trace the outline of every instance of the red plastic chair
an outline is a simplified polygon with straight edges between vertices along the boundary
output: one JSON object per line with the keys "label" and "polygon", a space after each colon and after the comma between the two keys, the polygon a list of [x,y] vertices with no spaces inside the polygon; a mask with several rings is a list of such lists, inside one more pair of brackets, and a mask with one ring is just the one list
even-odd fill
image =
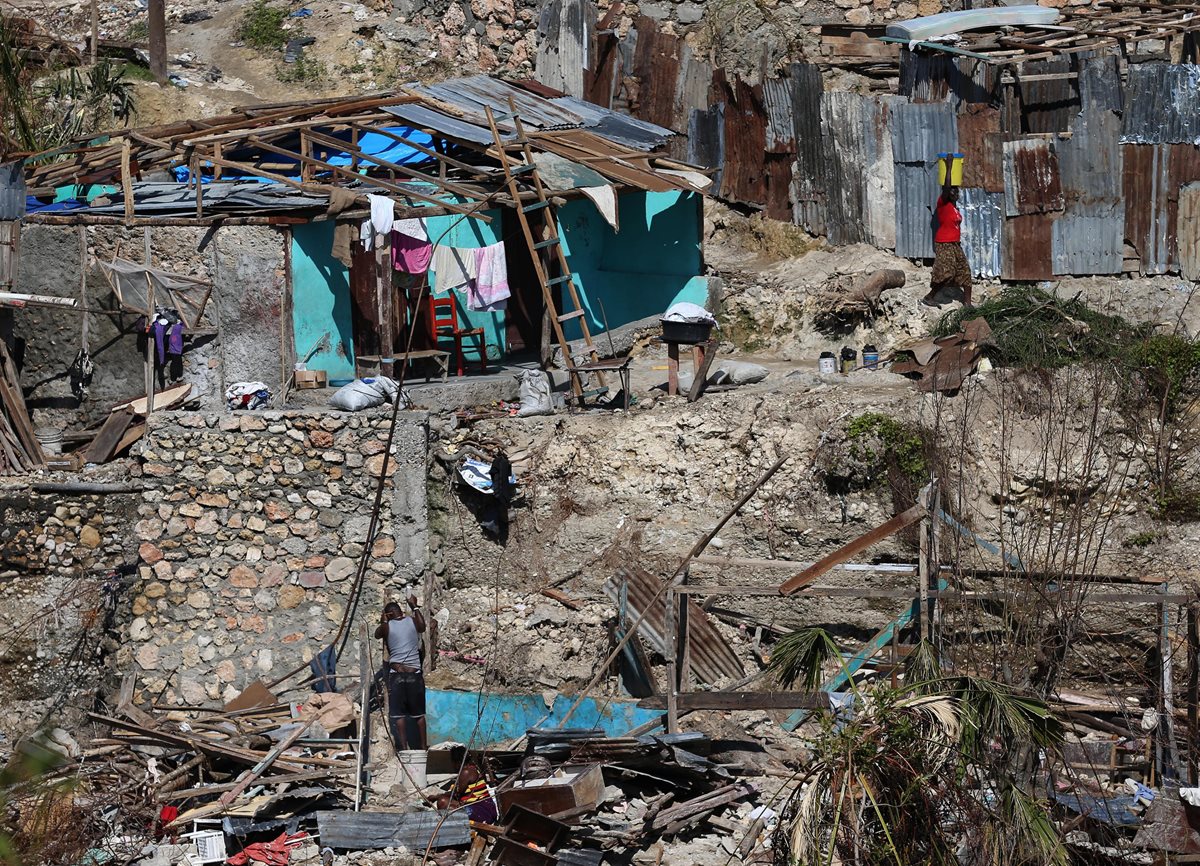
{"label": "red plastic chair", "polygon": [[455,297],[451,296],[444,298],[431,298],[428,306],[431,330],[435,344],[439,336],[449,336],[454,339],[457,359],[457,376],[464,376],[463,338],[476,338],[480,357],[480,373],[487,373],[486,338],[482,327],[464,329],[459,327]]}

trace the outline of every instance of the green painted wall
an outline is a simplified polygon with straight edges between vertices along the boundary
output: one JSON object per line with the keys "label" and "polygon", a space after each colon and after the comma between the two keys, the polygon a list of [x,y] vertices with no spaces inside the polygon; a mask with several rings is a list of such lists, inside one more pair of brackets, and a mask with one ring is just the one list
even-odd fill
{"label": "green painted wall", "polygon": [[334,221],[323,221],[294,226],[292,232],[291,266],[292,278],[294,343],[297,356],[302,358],[328,331],[330,347],[317,352],[308,362],[308,368],[325,370],[330,380],[355,378],[355,374],[349,269],[331,255]]}
{"label": "green painted wall", "polygon": [[[604,329],[600,300],[610,328],[653,315],[659,314],[678,301],[688,301],[702,305],[707,301],[708,281],[701,276],[701,249],[703,225],[700,195],[679,192],[636,192],[627,193],[618,197],[619,232],[612,230],[589,199],[572,200],[559,210],[559,221],[568,263],[574,275],[592,332]],[[565,329],[570,339],[581,335],[577,324],[569,321]]]}

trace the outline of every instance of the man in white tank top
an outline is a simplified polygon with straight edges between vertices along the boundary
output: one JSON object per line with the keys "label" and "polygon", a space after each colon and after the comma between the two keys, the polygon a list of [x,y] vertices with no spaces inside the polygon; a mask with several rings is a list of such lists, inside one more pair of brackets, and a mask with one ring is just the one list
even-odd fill
{"label": "man in white tank top", "polygon": [[[411,611],[411,616],[405,614],[397,602],[389,602],[384,608],[380,624],[374,636],[383,640],[388,672],[388,706],[390,721],[395,732],[397,746],[400,750],[427,749],[427,738],[425,714],[425,688],[420,654],[421,642],[420,634],[425,631],[426,625],[415,596],[410,595],[407,601]],[[410,736],[410,727],[415,728],[414,736]]]}

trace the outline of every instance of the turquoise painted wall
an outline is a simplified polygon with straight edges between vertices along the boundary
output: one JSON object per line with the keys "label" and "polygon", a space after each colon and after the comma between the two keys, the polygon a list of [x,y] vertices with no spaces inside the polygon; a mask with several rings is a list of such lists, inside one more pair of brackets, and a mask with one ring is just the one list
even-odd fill
{"label": "turquoise painted wall", "polygon": [[[604,320],[598,300],[602,302],[609,326],[613,327],[663,312],[675,302],[688,301],[703,305],[707,299],[708,281],[701,275],[701,249],[703,225],[700,195],[682,192],[649,192],[635,191],[618,197],[619,233],[610,227],[589,199],[572,200],[559,210],[559,223],[569,266],[574,274],[591,331],[603,330]],[[565,329],[571,339],[580,335],[576,322],[567,322]]]}
{"label": "turquoise painted wall", "polygon": [[[426,689],[426,715],[430,745],[448,741],[482,747],[518,738],[534,727],[556,728],[574,701],[573,697],[558,695],[549,711],[540,695],[510,695]],[[587,697],[568,721],[571,728],[601,728],[612,737],[619,737],[635,727],[660,717],[663,712],[638,708],[634,702],[609,700],[601,703]]]}
{"label": "turquoise painted wall", "polygon": [[326,370],[329,380],[354,378],[355,374],[349,270],[331,255],[334,221],[323,221],[293,226],[291,255],[294,341],[297,357],[303,357],[321,338],[324,333],[329,332],[329,348],[318,352],[308,361],[309,369]]}
{"label": "turquoise painted wall", "polygon": [[[465,249],[474,249],[500,242],[502,238],[501,231],[502,215],[497,209],[482,212],[492,220],[487,223],[480,220],[453,215],[426,218],[426,226],[430,241],[436,244]],[[466,289],[451,292],[455,299],[460,327],[484,327],[489,359],[497,360],[507,353],[506,313],[502,311],[493,313],[467,310]],[[474,339],[464,340],[465,359],[479,361]],[[455,342],[447,337],[439,340],[439,348],[453,352]],[[432,287],[435,276],[431,270],[430,277]]]}

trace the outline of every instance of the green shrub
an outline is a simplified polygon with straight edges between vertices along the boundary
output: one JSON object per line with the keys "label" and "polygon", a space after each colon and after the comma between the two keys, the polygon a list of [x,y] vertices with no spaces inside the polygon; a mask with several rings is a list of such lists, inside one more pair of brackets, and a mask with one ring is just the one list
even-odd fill
{"label": "green shrub", "polygon": [[289,37],[289,32],[283,29],[283,24],[289,13],[285,7],[272,4],[265,0],[257,0],[243,13],[237,31],[237,38],[249,46],[259,50],[275,50],[283,47]]}
{"label": "green shrub", "polygon": [[277,66],[276,75],[281,82],[290,83],[311,83],[319,81],[326,77],[326,68],[319,60],[311,59],[303,54],[292,63],[282,63]]}
{"label": "green shrub", "polygon": [[[869,462],[885,463],[913,481],[923,481],[928,473],[924,442],[918,430],[887,415],[872,412],[857,416],[850,421],[846,429],[847,439],[851,441],[850,452],[852,457]],[[876,439],[883,447],[882,454],[876,451],[869,439]]]}

